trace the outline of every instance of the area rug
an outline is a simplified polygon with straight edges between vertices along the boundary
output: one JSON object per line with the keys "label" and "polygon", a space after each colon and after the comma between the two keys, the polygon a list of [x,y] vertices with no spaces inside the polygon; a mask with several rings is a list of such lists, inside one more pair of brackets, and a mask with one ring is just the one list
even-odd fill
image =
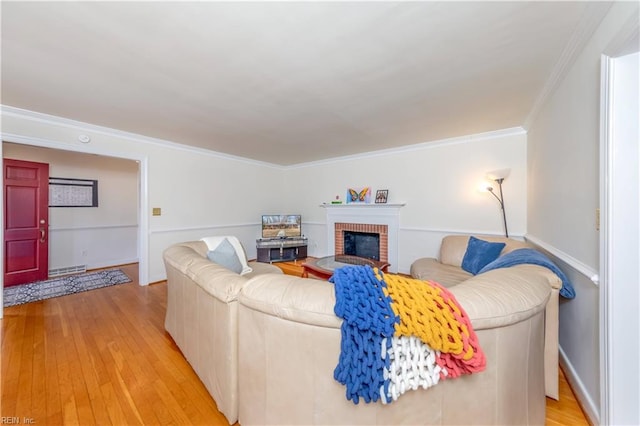
{"label": "area rug", "polygon": [[131,282],[131,279],[123,272],[119,269],[110,269],[62,277],[4,288],[4,307],[8,307],[22,304],[81,292],[105,287],[120,284]]}

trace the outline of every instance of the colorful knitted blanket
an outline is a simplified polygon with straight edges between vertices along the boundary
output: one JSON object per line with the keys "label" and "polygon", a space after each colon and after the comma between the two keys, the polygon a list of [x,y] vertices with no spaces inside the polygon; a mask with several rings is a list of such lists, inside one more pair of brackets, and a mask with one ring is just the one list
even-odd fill
{"label": "colorful knitted blanket", "polygon": [[406,391],[431,387],[441,380],[484,370],[486,359],[468,317],[450,292],[439,284],[381,272],[368,266],[347,266],[336,270],[330,281],[334,283],[336,298],[334,313],[343,320],[341,328],[342,337],[339,361],[334,371],[334,378],[346,387],[346,397],[357,405],[362,397],[366,403],[375,402],[379,399],[385,404],[394,401]]}

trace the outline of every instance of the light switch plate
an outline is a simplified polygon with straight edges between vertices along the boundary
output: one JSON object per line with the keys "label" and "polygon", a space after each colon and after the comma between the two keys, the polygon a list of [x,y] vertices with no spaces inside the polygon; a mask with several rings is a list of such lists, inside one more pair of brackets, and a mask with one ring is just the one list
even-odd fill
{"label": "light switch plate", "polygon": [[155,216],[160,216],[161,214],[161,208],[152,208],[152,215]]}

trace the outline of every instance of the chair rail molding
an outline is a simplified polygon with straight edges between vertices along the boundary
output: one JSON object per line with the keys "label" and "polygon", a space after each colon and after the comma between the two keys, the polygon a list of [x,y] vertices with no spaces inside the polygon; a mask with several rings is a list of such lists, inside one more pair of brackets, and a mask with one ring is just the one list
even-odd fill
{"label": "chair rail molding", "polygon": [[599,285],[599,275],[597,271],[577,259],[566,253],[544,242],[532,235],[526,234],[524,238],[527,241],[543,249],[564,262],[574,269],[590,279],[595,285]]}

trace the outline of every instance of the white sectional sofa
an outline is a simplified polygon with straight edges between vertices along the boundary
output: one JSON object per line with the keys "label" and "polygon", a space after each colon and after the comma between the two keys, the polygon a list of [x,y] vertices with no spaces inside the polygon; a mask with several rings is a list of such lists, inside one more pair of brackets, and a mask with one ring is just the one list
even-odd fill
{"label": "white sectional sofa", "polygon": [[[334,314],[335,294],[331,282],[283,275],[278,268],[267,264],[251,264],[255,271],[250,275],[240,276],[208,260],[206,244],[200,242],[175,244],[164,252],[168,286],[166,327],[231,424],[237,420],[244,426],[275,424],[543,424],[545,416],[545,311],[557,296],[557,278],[549,269],[533,265],[520,265],[466,277],[449,288],[468,315],[488,360],[485,371],[444,381],[431,388],[407,392],[391,404],[372,403],[356,405],[345,398],[345,388],[332,377],[340,352],[342,320]],[[438,269],[443,274],[431,279],[453,278],[458,272],[448,266]],[[434,261],[422,261],[415,264],[414,273],[419,274],[419,265]],[[445,260],[450,253],[447,242],[443,242]]]}

